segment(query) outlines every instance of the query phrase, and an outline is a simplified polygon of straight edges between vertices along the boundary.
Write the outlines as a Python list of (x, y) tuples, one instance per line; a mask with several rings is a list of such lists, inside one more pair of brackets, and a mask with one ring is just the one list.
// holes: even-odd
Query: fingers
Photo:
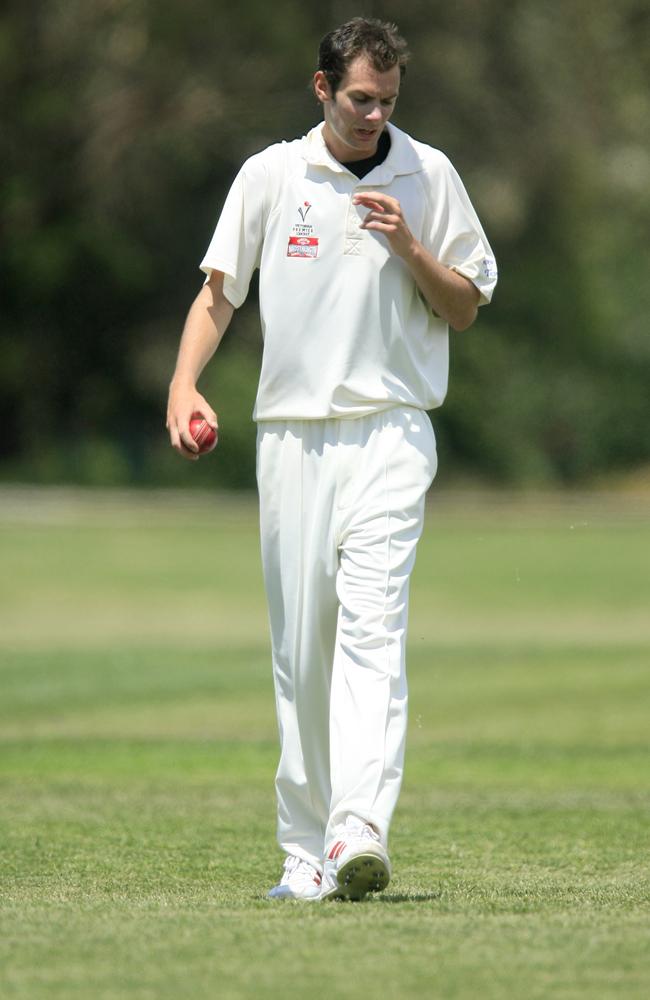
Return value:
[(353, 195), (353, 202), (370, 200), (380, 204), (398, 204), (397, 200), (391, 196), (379, 191), (360, 191)]
[(172, 424), (172, 435), (171, 433), (172, 446), (184, 457), (198, 457), (199, 447), (192, 437), (189, 426), (192, 415), (192, 407), (186, 404), (178, 407), (173, 415)]
[(403, 219), (399, 202), (395, 199), (380, 192), (363, 192), (353, 196), (353, 204), (366, 206), (369, 210), (361, 224), (361, 229), (371, 229), (388, 233), (395, 232), (399, 226), (403, 224)]
[(199, 457), (199, 453), (194, 453), (190, 451), (182, 444), (175, 449), (184, 459), (191, 461), (198, 461)]
[(186, 426), (181, 424), (180, 420), (177, 426), (180, 446), (178, 450), (185, 457), (189, 457), (198, 458), (199, 453), (199, 446), (193, 438), (189, 429), (189, 420)]
[(361, 229), (379, 233), (385, 236), (393, 253), (405, 257), (410, 253), (413, 243), (413, 237), (403, 215), (400, 202), (396, 199), (381, 192), (370, 191), (357, 193), (353, 197), (353, 204), (365, 207), (369, 209), (360, 224)]
[(198, 446), (189, 433), (189, 420), (185, 431), (180, 427), (180, 421), (170, 418), (167, 424), (170, 436), (171, 445), (183, 458), (194, 461), (198, 460), (199, 456), (199, 450)]
[(378, 215), (371, 210), (360, 225), (361, 229), (376, 229), (388, 232), (395, 231), (398, 226), (401, 222), (401, 218), (393, 215)]
[(360, 229), (385, 234), (392, 246), (396, 238), (399, 242), (406, 237), (407, 230), (401, 217), (386, 214), (380, 215), (370, 211), (360, 225)]
[(360, 204), (382, 213), (388, 211), (394, 214), (401, 215), (401, 207), (398, 200), (381, 192), (370, 191), (372, 192), (361, 192), (353, 196), (353, 204)]
[(354, 198), (352, 202), (356, 205), (361, 205), (368, 208), (373, 211), (381, 213), (384, 213), (386, 210), (382, 204), (373, 200), (364, 198)]
[(216, 413), (205, 401), (203, 405), (198, 411), (201, 415), (212, 428), (213, 430), (218, 431), (218, 418)]
[(199, 458), (200, 448), (190, 432), (190, 422), (193, 417), (198, 416), (204, 419), (213, 430), (218, 434), (218, 418), (216, 413), (201, 394), (193, 388), (189, 389), (172, 385), (168, 405), (166, 425), (169, 433), (171, 444), (175, 451), (185, 459), (195, 461)]
[(205, 398), (197, 392), (194, 399), (192, 416), (197, 414), (204, 419), (211, 426), (213, 430), (218, 431), (218, 418), (216, 413), (211, 407)]
[(199, 447), (193, 439), (190, 432), (189, 425), (193, 409), (191, 400), (187, 398), (182, 398), (172, 392), (170, 396), (167, 413), (166, 427), (169, 433), (170, 442), (175, 451), (184, 458), (190, 460), (197, 460), (199, 456)]

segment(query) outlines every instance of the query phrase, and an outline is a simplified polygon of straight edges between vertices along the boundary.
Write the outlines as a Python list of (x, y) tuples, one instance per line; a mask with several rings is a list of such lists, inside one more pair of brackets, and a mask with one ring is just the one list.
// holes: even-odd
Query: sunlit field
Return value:
[(273, 903), (264, 898), (282, 866), (275, 842), (273, 782), (277, 745), (254, 499), (187, 493), (48, 493), (7, 488), (0, 492), (1, 601), (0, 606), (0, 992), (4, 1000), (156, 1000), (389, 996), (502, 1000), (506, 998), (644, 998), (650, 995), (650, 527), (647, 505), (635, 497), (603, 495), (507, 497), (489, 494), (433, 495), (413, 581), (409, 654), (410, 732), (404, 788), (392, 830), (393, 880), (386, 892), (361, 904)]

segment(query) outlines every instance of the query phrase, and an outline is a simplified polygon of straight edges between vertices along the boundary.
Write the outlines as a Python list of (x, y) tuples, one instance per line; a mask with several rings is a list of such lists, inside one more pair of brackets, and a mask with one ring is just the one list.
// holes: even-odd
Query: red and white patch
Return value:
[(296, 236), (290, 236), (288, 241), (287, 256), (295, 258), (316, 258), (318, 254), (319, 240), (317, 237)]

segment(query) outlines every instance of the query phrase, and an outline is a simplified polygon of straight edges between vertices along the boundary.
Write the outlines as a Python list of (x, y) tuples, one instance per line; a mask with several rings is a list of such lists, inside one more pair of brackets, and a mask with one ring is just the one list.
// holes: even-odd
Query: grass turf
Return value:
[(541, 504), (495, 501), (471, 507), (433, 502), (414, 577), (409, 655), (411, 706), (406, 778), (392, 833), (393, 881), (385, 893), (360, 905), (270, 904), (263, 895), (278, 873), (272, 783), (277, 751), (254, 506), (250, 502), (150, 496), (5, 495), (0, 498), (4, 582), (0, 612), (0, 804), (2, 997), (17, 1000), (108, 998), (358, 997), (362, 991), (447, 998), (646, 998), (650, 991), (648, 716), (650, 632), (647, 562), (650, 523), (635, 507), (601, 498), (578, 498)]

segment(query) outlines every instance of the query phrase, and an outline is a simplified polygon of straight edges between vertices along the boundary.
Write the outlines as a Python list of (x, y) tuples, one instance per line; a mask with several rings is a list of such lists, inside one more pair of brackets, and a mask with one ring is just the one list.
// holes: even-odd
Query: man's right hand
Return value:
[(196, 461), (199, 457), (199, 447), (191, 436), (189, 426), (190, 420), (195, 412), (200, 413), (212, 428), (216, 431), (218, 427), (217, 415), (194, 386), (178, 384), (172, 381), (169, 393), (166, 427), (168, 429), (172, 446), (181, 456), (189, 460)]

